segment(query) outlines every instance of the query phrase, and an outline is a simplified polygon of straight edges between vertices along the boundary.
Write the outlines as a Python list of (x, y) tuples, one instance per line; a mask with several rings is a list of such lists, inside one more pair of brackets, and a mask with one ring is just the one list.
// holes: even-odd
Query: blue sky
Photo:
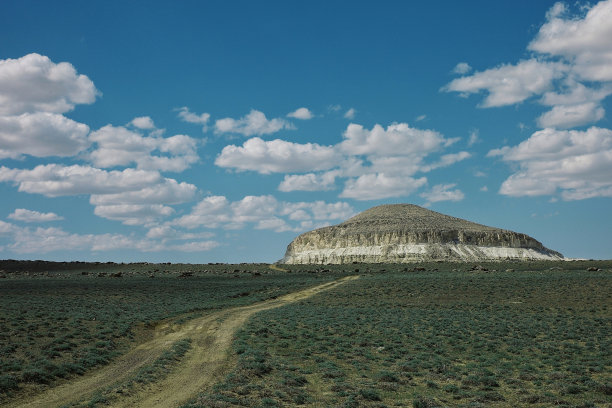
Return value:
[(337, 223), (376, 204), (408, 202), (480, 223), (526, 233), (568, 257), (612, 258), (612, 124), (610, 118), (612, 79), (612, 0), (596, 3), (514, 2), (295, 2), (80, 2), (2, 1), (0, 13), (0, 258), (65, 260), (183, 262), (273, 262), (282, 257), (287, 244), (302, 231)]

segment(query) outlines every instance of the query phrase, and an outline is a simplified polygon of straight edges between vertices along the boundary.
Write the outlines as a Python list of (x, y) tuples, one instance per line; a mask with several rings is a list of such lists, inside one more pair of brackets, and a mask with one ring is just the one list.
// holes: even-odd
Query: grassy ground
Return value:
[[(0, 403), (19, 394), (34, 392), (68, 378), (79, 375), (105, 364), (137, 343), (145, 341), (157, 323), (164, 319), (180, 316), (176, 323), (213, 311), (269, 299), (332, 279), (331, 275), (311, 273), (289, 273), (271, 270), (267, 265), (151, 265), (144, 264), (108, 265), (69, 264), (69, 269), (56, 264), (30, 264), (23, 268), (4, 269), (0, 281)], [(110, 277), (120, 271), (122, 277)]]
[[(424, 407), (450, 406), (457, 407), (547, 407), (551, 406), (596, 407), (612, 406), (612, 262), (535, 263), (487, 264), (479, 268), (463, 264), (431, 264), (411, 266), (389, 265), (351, 265), (350, 270), (360, 269), (361, 278), (301, 302), (257, 314), (238, 334), (233, 346), (237, 357), (237, 368), (211, 390), (203, 394), (187, 407), (272, 407), (293, 406), (384, 407), (401, 406)], [(602, 271), (586, 271), (590, 265)]]

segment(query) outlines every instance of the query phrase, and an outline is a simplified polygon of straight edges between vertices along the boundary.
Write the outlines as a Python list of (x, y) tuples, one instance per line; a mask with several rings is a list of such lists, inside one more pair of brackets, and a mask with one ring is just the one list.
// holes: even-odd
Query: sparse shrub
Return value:
[(413, 408), (435, 408), (439, 407), (435, 400), (428, 398), (417, 396), (413, 401)]
[(18, 388), (18, 383), (17, 378), (16, 378), (12, 375), (0, 375), (0, 394), (3, 393), (7, 393), (10, 391), (19, 389)]
[(382, 371), (377, 375), (378, 381), (395, 383), (399, 382), (399, 377), (394, 373), (390, 371)]
[(363, 389), (359, 390), (359, 394), (364, 400), (371, 401), (381, 401), (381, 399), (380, 394), (376, 390), (367, 388), (369, 389)]

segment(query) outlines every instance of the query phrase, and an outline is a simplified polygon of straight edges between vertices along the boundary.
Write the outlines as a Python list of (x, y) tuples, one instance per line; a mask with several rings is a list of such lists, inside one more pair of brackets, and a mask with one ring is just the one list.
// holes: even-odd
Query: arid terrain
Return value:
[(218, 264), (195, 265), (149, 264), (107, 264), (0, 261), (0, 405), (8, 407), (159, 407), (406, 406), (423, 407), (446, 406), (542, 407), (547, 406), (603, 407), (612, 405), (612, 261), (450, 263), (318, 265)]

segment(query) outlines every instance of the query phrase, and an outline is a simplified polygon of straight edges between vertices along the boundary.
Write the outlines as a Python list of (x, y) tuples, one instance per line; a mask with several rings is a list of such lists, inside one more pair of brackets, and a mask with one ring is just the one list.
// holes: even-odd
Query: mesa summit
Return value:
[(544, 247), (542, 243), (525, 234), (479, 224), (433, 211), (411, 204), (392, 204), (373, 207), (337, 225), (321, 228), (301, 234), (288, 245), (285, 256), (278, 262), (285, 264), (344, 264), (356, 262), (363, 263), (402, 263), (424, 261), (491, 261), (514, 260), (560, 260), (565, 259), (562, 254)]

